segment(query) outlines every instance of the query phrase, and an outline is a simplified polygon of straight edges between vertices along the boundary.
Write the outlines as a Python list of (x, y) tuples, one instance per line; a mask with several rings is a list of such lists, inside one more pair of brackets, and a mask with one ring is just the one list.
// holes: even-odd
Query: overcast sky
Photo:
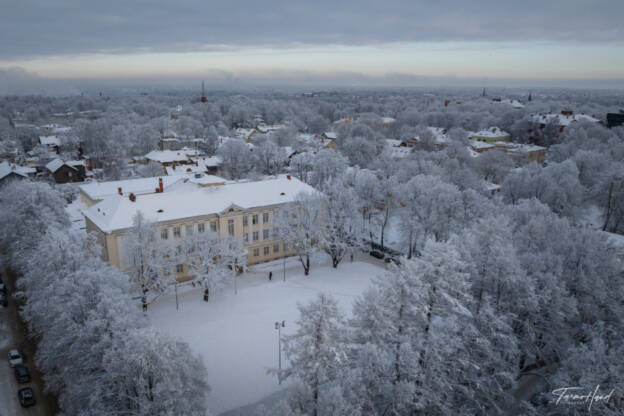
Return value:
[(4, 74), (15, 73), (6, 68), (18, 67), (44, 78), (86, 79), (226, 78), (271, 79), (323, 78), (340, 80), (350, 77), (381, 80), (431, 78), (545, 80), (624, 80), (624, 0), (460, 1), (456, 0), (418, 1), (365, 0), (263, 1), (148, 0), (136, 1), (21, 0), (3, 3), (0, 19), (0, 68), (5, 68)]

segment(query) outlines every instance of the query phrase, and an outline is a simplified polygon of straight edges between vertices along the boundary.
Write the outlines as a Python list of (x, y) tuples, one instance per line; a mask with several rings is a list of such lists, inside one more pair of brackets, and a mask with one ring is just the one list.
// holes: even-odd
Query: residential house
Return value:
[(39, 144), (40, 144), (48, 148), (48, 150), (52, 151), (58, 154), (59, 153), (59, 149), (61, 145), (61, 141), (59, 137), (57, 136), (40, 136), (39, 139)]
[(189, 164), (190, 162), (188, 151), (182, 150), (175, 151), (171, 150), (154, 150), (145, 155), (144, 160), (145, 158), (146, 163), (157, 163), (165, 167), (175, 164)]
[(74, 161), (64, 161), (58, 158), (49, 162), (46, 166), (47, 171), (51, 174), (57, 184), (61, 184), (69, 182), (80, 182), (84, 181), (86, 174), (86, 165), (84, 160)]
[(34, 176), (36, 172), (35, 168), (13, 164), (5, 161), (5, 162), (0, 163), (0, 184), (3, 184), (13, 180), (18, 180), (27, 179)]
[(510, 134), (502, 130), (497, 127), (491, 127), (491, 128), (479, 131), (475, 133), (470, 133), (470, 138), (475, 141), (486, 142), (484, 143), (505, 142), (509, 142), (511, 138)]
[(552, 122), (556, 123), (559, 128), (559, 132), (563, 132), (566, 127), (582, 121), (592, 123), (603, 124), (603, 121), (591, 116), (583, 114), (574, 114), (572, 110), (562, 110), (560, 114), (542, 114), (532, 115), (532, 119), (539, 129), (544, 129), (546, 125)]

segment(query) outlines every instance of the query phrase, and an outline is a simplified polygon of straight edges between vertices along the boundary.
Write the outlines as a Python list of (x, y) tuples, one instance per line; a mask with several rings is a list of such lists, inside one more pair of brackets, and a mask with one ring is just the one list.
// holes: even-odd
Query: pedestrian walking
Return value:
[(269, 274), (269, 279), (271, 282), (272, 278), (272, 271), (270, 271)]

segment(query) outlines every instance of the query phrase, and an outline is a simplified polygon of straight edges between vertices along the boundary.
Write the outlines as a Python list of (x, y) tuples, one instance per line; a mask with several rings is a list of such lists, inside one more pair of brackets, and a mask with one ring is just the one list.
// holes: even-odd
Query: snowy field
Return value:
[[(155, 326), (174, 336), (179, 337), (188, 343), (194, 352), (201, 355), (207, 369), (211, 391), (208, 397), (208, 407), (216, 414), (256, 402), (286, 386), (279, 386), (275, 376), (267, 374), (267, 369), (278, 367), (277, 343), (278, 336), (274, 326), (275, 321), (287, 321), (282, 334), (290, 334), (296, 330), (295, 323), (298, 317), (297, 302), (307, 302), (320, 292), (330, 293), (336, 298), (346, 315), (350, 315), (353, 300), (367, 288), (373, 278), (383, 272), (383, 263), (366, 256), (357, 259), (352, 264), (348, 259), (343, 261), (336, 270), (332, 269), (328, 256), (324, 256), (312, 266), (310, 276), (304, 277), (302, 267), (291, 258), (286, 265), (286, 282), (283, 281), (283, 266), (281, 261), (253, 266), (250, 271), (238, 278), (236, 296), (232, 287), (213, 295), (208, 303), (202, 301), (202, 290), (189, 287), (178, 291), (179, 310), (176, 311), (175, 295), (158, 298), (150, 307), (150, 318)], [(273, 281), (268, 281), (268, 271), (273, 271)]]

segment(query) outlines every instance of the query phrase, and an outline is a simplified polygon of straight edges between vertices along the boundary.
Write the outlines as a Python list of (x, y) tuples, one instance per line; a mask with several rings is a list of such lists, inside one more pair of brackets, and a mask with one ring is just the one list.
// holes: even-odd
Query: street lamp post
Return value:
[(285, 282), (286, 263), (286, 258), (284, 255), (283, 260), (283, 281)]
[(275, 328), (278, 332), (278, 367), (279, 369), (278, 382), (281, 386), (281, 332), (281, 328), (286, 326), (285, 325), (285, 320), (281, 321), (281, 323), (278, 321), (275, 322)]
[(176, 280), (175, 285), (175, 291), (176, 307), (176, 312), (179, 308), (178, 301), (178, 283)]

